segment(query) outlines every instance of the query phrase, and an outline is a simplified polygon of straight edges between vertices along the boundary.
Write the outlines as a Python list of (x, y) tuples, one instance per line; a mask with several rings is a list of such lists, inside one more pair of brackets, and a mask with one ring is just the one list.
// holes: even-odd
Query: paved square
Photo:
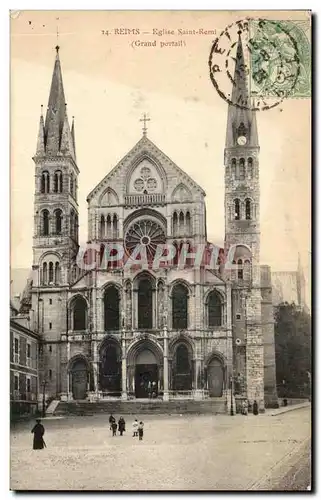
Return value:
[(107, 415), (44, 420), (47, 449), (34, 451), (32, 445), (31, 423), (18, 424), (11, 432), (11, 489), (74, 490), (245, 490), (256, 484), (274, 467), (280, 467), (310, 435), (310, 408), (304, 408), (280, 415), (238, 416), (161, 416), (145, 415), (143, 419), (145, 423), (144, 441), (132, 437), (132, 422), (135, 417), (125, 416), (127, 433), (122, 437), (111, 437)]

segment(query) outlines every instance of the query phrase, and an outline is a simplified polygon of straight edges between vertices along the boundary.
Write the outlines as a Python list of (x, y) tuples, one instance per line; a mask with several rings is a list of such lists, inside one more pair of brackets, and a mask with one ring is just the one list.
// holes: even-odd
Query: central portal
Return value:
[(139, 353), (136, 359), (135, 368), (135, 394), (136, 398), (140, 398), (157, 397), (158, 393), (158, 377), (159, 379), (158, 367), (155, 355), (149, 349), (145, 349)]

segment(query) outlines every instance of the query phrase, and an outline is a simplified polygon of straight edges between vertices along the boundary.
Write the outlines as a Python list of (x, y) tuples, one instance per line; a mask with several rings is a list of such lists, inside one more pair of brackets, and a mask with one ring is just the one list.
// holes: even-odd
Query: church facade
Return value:
[[(35, 330), (41, 335), (39, 365), (40, 375), (46, 396), (67, 401), (88, 399), (95, 401), (107, 398), (138, 399), (154, 397), (164, 400), (222, 398), (228, 401), (232, 393), (237, 400), (258, 401), (261, 410), (277, 403), (275, 376), (274, 330), (270, 268), (260, 265), (260, 227), (259, 144), (255, 113), (229, 105), (224, 159), (225, 179), (225, 249), (217, 255), (207, 240), (205, 194), (202, 188), (157, 147), (147, 136), (145, 121), (141, 139), (88, 195), (88, 250), (80, 254), (78, 240), (78, 170), (74, 123), (69, 127), (58, 46), (46, 115), (41, 113), (35, 161), (35, 180), (33, 268), (29, 308), (33, 310)], [(240, 69), (236, 67), (234, 92), (247, 90)], [(239, 39), (237, 65), (242, 64), (243, 50)], [(203, 256), (196, 263), (195, 256), (201, 247)], [(143, 255), (145, 265), (138, 265)]]

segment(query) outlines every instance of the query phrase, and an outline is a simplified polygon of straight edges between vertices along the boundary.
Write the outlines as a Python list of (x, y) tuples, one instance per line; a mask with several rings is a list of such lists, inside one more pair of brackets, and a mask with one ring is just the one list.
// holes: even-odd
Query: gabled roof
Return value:
[(102, 185), (106, 184), (106, 181), (122, 168), (127, 167), (131, 164), (133, 158), (138, 157), (140, 154), (149, 153), (157, 158), (161, 164), (168, 163), (177, 170), (181, 178), (183, 178), (189, 186), (199, 191), (204, 196), (206, 195), (205, 191), (185, 172), (179, 167), (166, 155), (147, 137), (143, 136), (136, 144), (117, 164), (95, 187), (86, 198), (88, 203), (100, 189)]

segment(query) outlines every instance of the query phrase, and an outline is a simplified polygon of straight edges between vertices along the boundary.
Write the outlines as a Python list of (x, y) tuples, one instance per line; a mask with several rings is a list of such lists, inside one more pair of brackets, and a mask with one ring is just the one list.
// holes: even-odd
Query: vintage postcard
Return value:
[(11, 490), (174, 491), (311, 490), (311, 278), (311, 11), (69, 11), (11, 11), (11, 263), (10, 342)]

